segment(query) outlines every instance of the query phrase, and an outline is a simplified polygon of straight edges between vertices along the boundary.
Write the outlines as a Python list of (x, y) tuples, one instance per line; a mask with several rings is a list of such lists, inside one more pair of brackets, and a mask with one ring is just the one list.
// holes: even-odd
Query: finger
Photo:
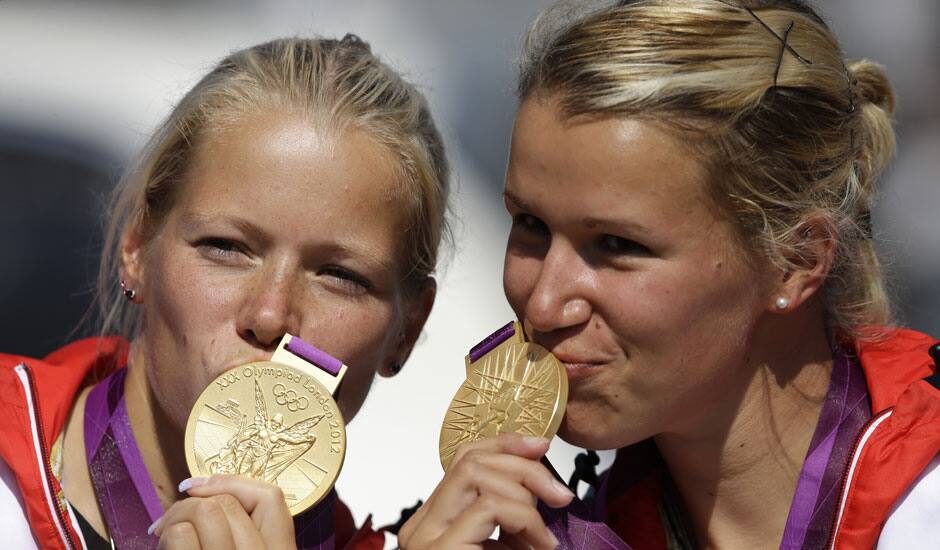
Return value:
[[(154, 532), (161, 540), (170, 533), (181, 532), (186, 540), (191, 527), (198, 539), (198, 546), (205, 548), (231, 548), (235, 546), (228, 520), (220, 505), (210, 499), (191, 497), (173, 504), (159, 522)], [(176, 527), (184, 524), (190, 527)]]
[(237, 475), (215, 475), (208, 478), (194, 478), (184, 481), (180, 486), (193, 496), (208, 497), (229, 494), (238, 500), (244, 510), (258, 529), (269, 548), (290, 548), (294, 543), (294, 528), (292, 519), (281, 489), (273, 484)]
[(197, 550), (201, 548), (197, 534), (193, 525), (187, 522), (183, 522), (174, 524), (165, 529), (158, 543), (158, 549), (163, 550)]
[(550, 442), (544, 438), (525, 436), (515, 433), (505, 433), (493, 438), (487, 438), (464, 444), (458, 447), (450, 464), (449, 469), (459, 462), (468, 452), (473, 451), (510, 454), (534, 460), (541, 458), (547, 452)]
[(428, 503), (425, 503), (412, 517), (408, 519), (400, 529), (397, 537), (400, 548), (404, 549), (409, 547), (409, 545), (417, 530), (426, 511), (426, 507), (428, 507)]
[(239, 550), (251, 550), (264, 547), (264, 543), (259, 530), (237, 499), (229, 493), (208, 497), (217, 503), (225, 513), (234, 542), (234, 547)]
[[(442, 489), (440, 497), (451, 499), (455, 502), (460, 502), (459, 492), (471, 491), (480, 494), (492, 492), (532, 504), (532, 499), (522, 498), (522, 490), (530, 493), (552, 507), (566, 506), (575, 495), (562, 483), (541, 463), (530, 459), (508, 454), (495, 454), (474, 450), (469, 452), (447, 477), (453, 476), (454, 481)], [(462, 504), (469, 505), (469, 501)]]
[[(399, 540), (410, 541), (413, 537), (417, 540), (435, 539), (469, 506), (481, 495), (488, 494), (500, 496), (533, 507), (535, 496), (550, 506), (557, 507), (568, 505), (575, 495), (542, 464), (533, 460), (510, 454), (487, 452), (486, 448), (477, 447), (465, 452), (460, 461), (447, 472), (445, 477), (425, 504), (403, 527), (399, 534)], [(515, 445), (514, 441), (508, 441), (508, 445)]]
[(467, 509), (453, 523), (437, 541), (440, 548), (453, 548), (471, 544), (477, 544), (489, 538), (497, 526), (502, 530), (512, 534), (537, 550), (550, 550), (555, 548), (558, 543), (554, 536), (545, 525), (535, 508), (518, 502), (491, 495), (482, 495)]
[[(399, 531), (399, 540), (407, 541), (416, 536), (421, 539), (427, 532), (445, 528), (479, 493), (492, 492), (520, 501), (530, 501), (533, 494), (552, 507), (564, 506), (570, 502), (574, 495), (543, 466), (535, 461), (547, 451), (549, 444), (547, 439), (522, 436), (513, 432), (462, 445), (457, 451), (444, 478), (425, 503)], [(431, 520), (430, 525), (422, 528), (429, 515)], [(483, 460), (486, 456), (499, 457), (492, 460)], [(493, 472), (503, 472), (503, 478)]]
[(511, 550), (530, 550), (530, 545), (524, 538), (518, 535), (510, 533), (504, 530), (501, 530), (498, 539), (503, 548), (507, 548)]
[[(463, 510), (469, 506), (478, 498), (479, 494), (494, 494), (509, 500), (514, 500), (534, 507), (536, 497), (528, 490), (510, 476), (505, 475), (498, 470), (481, 472), (474, 482), (469, 483), (465, 491), (453, 491), (454, 497), (449, 497), (446, 490), (442, 500), (447, 502), (446, 506), (437, 516), (436, 522), (439, 527), (435, 537)], [(427, 510), (435, 506), (440, 499), (430, 500), (399, 530), (398, 538), (403, 547), (407, 547), (413, 533), (419, 526)], [(476, 463), (468, 459), (467, 464)], [(468, 470), (469, 466), (464, 466), (460, 468)], [(456, 469), (454, 475), (461, 475)]]

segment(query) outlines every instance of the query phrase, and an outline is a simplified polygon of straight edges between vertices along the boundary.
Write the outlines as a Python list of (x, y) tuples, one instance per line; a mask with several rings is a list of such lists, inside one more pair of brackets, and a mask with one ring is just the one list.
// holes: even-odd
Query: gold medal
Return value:
[(520, 322), (513, 322), (503, 327), (472, 349), (466, 359), (466, 379), (457, 391), (445, 415), (440, 435), (439, 448), (441, 462), (446, 471), (456, 450), (461, 444), (510, 432), (551, 439), (557, 432), (564, 414), (568, 390), (567, 375), (563, 366), (548, 350), (536, 344), (527, 342)]
[(249, 363), (229, 370), (213, 380), (196, 401), (188, 419), (185, 436), (185, 450), (188, 467), (193, 476), (210, 476), (214, 474), (238, 474), (276, 484), (282, 489), (291, 514), (297, 515), (317, 504), (332, 488), (342, 467), (346, 444), (345, 423), (332, 395), (346, 371), (345, 365), (297, 338), (285, 335), (270, 361)]

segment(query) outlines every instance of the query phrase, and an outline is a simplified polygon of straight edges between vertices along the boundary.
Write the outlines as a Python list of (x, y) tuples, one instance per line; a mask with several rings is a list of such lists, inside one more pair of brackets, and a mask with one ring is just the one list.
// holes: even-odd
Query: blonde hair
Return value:
[(871, 239), (870, 216), (878, 177), (894, 153), (895, 140), (891, 122), (894, 105), (893, 92), (882, 67), (868, 60), (844, 62), (837, 39), (819, 16), (803, 2), (792, 0), (639, 0), (585, 10), (561, 3), (536, 20), (526, 37), (518, 90), (521, 101), (539, 93), (558, 98), (565, 117), (644, 117), (676, 129), (710, 169), (710, 193), (720, 213), (734, 223), (745, 250), (786, 270), (800, 263), (804, 225), (811, 216), (825, 216), (837, 244), (836, 256), (824, 287), (827, 322), (835, 335), (873, 339), (893, 320), (881, 267)]
[(421, 289), (436, 266), (441, 240), (449, 236), (446, 213), (449, 182), (449, 168), (441, 138), (423, 95), (371, 52), (369, 45), (353, 35), (346, 35), (342, 40), (289, 38), (276, 40), (232, 53), (221, 61), (187, 93), (152, 137), (135, 169), (128, 173), (113, 193), (99, 273), (97, 299), (100, 335), (116, 332), (131, 338), (139, 329), (139, 308), (127, 308), (117, 286), (120, 276), (119, 240), (128, 227), (137, 227), (146, 241), (158, 231), (174, 203), (198, 145), (207, 133), (224, 127), (250, 113), (275, 109), (312, 117), (331, 130), (339, 131), (350, 125), (364, 131), (399, 157), (400, 180), (392, 191), (402, 197), (408, 222), (403, 239), (403, 249), (410, 272), (403, 274), (406, 291)]

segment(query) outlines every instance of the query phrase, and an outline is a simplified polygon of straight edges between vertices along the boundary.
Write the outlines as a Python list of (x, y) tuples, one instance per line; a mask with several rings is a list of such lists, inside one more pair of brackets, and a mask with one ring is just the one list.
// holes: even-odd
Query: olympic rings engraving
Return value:
[(303, 396), (298, 397), (296, 392), (292, 389), (288, 390), (283, 384), (279, 383), (272, 388), (273, 395), (277, 404), (284, 406), (291, 412), (295, 412), (307, 409), (309, 405), (309, 400)]

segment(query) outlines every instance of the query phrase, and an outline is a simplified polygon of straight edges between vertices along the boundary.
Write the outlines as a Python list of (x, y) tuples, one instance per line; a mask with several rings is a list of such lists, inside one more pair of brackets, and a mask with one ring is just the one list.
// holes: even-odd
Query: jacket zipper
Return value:
[(855, 456), (859, 449), (862, 440), (873, 424), (880, 421), (883, 417), (891, 413), (893, 409), (886, 409), (868, 420), (858, 432), (851, 448), (851, 452), (847, 455), (849, 459), (842, 473), (840, 484), (840, 489), (837, 495), (836, 507), (833, 511), (830, 526), (830, 531), (829, 540), (826, 546), (827, 549), (834, 550), (835, 546), (838, 525), (843, 505), (843, 497), (850, 482), (849, 478), (849, 474), (852, 468)]
[(68, 527), (69, 523), (62, 508), (62, 503), (52, 486), (53, 473), (49, 458), (49, 452), (45, 442), (44, 426), (43, 425), (39, 407), (39, 402), (31, 369), (23, 362), (24, 371), (26, 374), (33, 405), (33, 409), (37, 430), (38, 441), (42, 458), (42, 463), (46, 476), (46, 489), (55, 501), (55, 511), (65, 537), (67, 545), (71, 549), (77, 548)]

